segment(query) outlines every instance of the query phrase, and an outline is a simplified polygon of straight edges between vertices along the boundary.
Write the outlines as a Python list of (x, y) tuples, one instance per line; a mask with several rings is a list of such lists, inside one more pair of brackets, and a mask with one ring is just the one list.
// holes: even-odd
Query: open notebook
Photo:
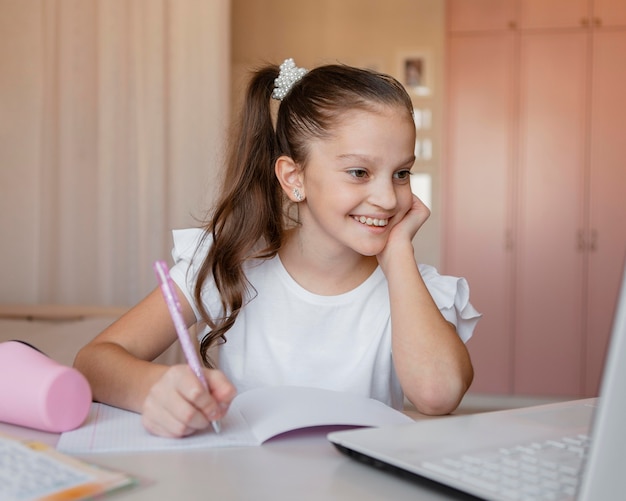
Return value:
[(329, 440), (341, 451), (368, 464), (430, 480), (487, 500), (550, 499), (570, 499), (595, 501), (624, 499), (626, 489), (626, 270), (623, 277), (599, 398), (580, 400), (512, 410), (442, 418), (389, 427), (333, 432), (328, 435)]
[(299, 429), (323, 426), (380, 426), (413, 421), (409, 417), (376, 400), (349, 393), (308, 387), (286, 386), (275, 386), (249, 390), (236, 396), (221, 424), (222, 431), (219, 435), (208, 429), (185, 438), (165, 438), (152, 435), (143, 428), (139, 414), (101, 404), (94, 403), (85, 424), (79, 428), (62, 434), (57, 445), (58, 450), (68, 453), (85, 453), (147, 451), (243, 446), (257, 446), (269, 439), (283, 433)]

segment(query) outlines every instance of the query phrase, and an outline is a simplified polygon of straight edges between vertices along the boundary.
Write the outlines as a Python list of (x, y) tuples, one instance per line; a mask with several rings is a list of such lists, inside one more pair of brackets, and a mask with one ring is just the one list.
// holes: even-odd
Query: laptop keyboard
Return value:
[(475, 454), (444, 458), (436, 461), (423, 462), (422, 466), (427, 469), (482, 489), (492, 493), (494, 498), (518, 501), (543, 500), (558, 500), (573, 499), (577, 488), (581, 470), (589, 445), (589, 438), (585, 434), (572, 437), (565, 437), (559, 440), (550, 440)]

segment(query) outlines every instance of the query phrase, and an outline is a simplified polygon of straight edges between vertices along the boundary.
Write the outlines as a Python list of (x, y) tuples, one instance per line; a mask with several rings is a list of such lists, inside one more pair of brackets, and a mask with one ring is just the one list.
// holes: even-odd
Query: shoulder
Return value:
[(419, 271), (431, 295), (437, 304), (441, 307), (451, 307), (454, 303), (455, 297), (460, 294), (462, 295), (469, 294), (466, 279), (448, 275), (441, 275), (436, 268), (430, 265), (424, 264), (419, 264)]
[(211, 235), (199, 228), (188, 228), (186, 229), (177, 229), (172, 231), (173, 243), (172, 256), (175, 263), (184, 260), (190, 261), (196, 253), (206, 254), (212, 242)]
[(444, 317), (447, 320), (455, 325), (460, 336), (463, 341), (467, 341), (471, 336), (475, 326), (482, 315), (473, 307), (470, 301), (470, 291), (468, 282), (465, 278), (446, 275), (442, 275), (433, 267), (429, 265), (419, 264), (419, 270), (432, 297)]

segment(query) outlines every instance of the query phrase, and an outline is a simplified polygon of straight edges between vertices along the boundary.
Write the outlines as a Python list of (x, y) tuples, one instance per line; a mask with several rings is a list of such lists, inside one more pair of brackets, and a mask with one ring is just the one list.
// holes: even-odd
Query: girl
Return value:
[[(152, 434), (183, 437), (224, 416), (236, 392), (267, 385), (303, 385), (355, 392), (401, 409), (405, 395), (423, 414), (446, 414), (455, 409), (472, 381), (473, 371), (465, 345), (479, 317), (471, 305), (465, 280), (440, 276), (432, 267), (416, 265), (412, 240), (430, 212), (410, 190), (410, 170), (414, 162), (415, 131), (411, 101), (401, 84), (389, 76), (340, 65), (323, 66), (308, 72), (287, 59), (280, 68), (269, 66), (257, 72), (249, 85), (236, 140), (232, 145), (220, 198), (205, 228), (175, 231), (172, 276), (177, 285), (187, 324), (206, 323), (207, 333), (201, 333), (200, 351), (206, 365), (207, 393), (187, 365), (163, 366), (150, 362), (176, 340), (176, 334), (158, 288), (80, 351), (74, 365), (88, 377), (96, 400), (142, 413), (143, 424)], [(213, 368), (208, 351), (217, 344), (219, 369)], [(270, 97), (280, 100), (274, 126), (272, 118)]]

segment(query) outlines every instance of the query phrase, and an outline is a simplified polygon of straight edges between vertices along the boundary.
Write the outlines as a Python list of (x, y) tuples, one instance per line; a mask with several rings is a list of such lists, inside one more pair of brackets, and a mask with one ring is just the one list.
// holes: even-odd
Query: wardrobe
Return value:
[(446, 81), (443, 175), (443, 271), (468, 278), (474, 306), (485, 315), (468, 345), (475, 368), (474, 392), (506, 394), (578, 397), (597, 395), (626, 249), (626, 2), (621, 0), (447, 0)]

